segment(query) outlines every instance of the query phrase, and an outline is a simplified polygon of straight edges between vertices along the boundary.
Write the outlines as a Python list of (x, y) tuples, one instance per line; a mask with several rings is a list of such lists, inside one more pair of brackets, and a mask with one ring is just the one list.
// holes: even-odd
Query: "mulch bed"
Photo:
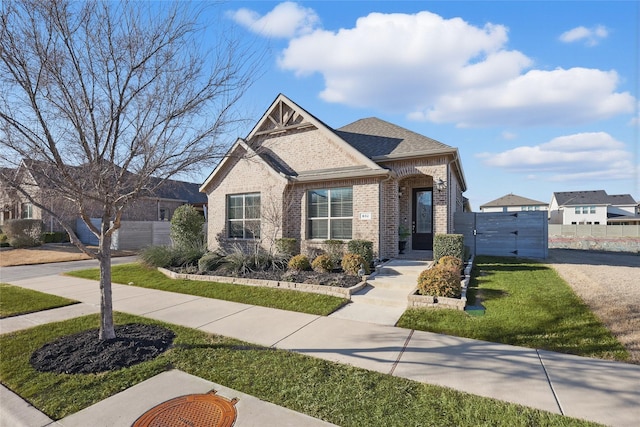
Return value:
[(115, 370), (131, 366), (155, 358), (170, 348), (175, 337), (174, 332), (166, 328), (154, 325), (138, 324), (129, 324), (115, 326), (116, 339), (102, 341), (98, 339), (98, 328), (76, 334), (63, 337), (55, 341), (46, 344), (31, 355), (30, 362), (37, 371), (72, 374), (81, 374), (96, 373)]

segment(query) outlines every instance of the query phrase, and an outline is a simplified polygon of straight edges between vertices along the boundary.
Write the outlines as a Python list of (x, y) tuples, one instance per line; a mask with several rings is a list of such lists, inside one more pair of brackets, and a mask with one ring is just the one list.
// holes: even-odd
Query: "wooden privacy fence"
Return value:
[[(122, 221), (120, 227), (113, 236), (111, 248), (115, 250), (137, 250), (149, 246), (166, 245), (170, 245), (171, 241), (169, 236), (170, 230), (170, 223), (167, 221)], [(83, 243), (94, 246), (98, 245), (98, 238), (91, 232), (81, 219), (78, 219), (76, 223), (77, 234), (79, 238)], [(100, 219), (96, 218), (92, 218), (92, 223), (97, 227), (100, 223)]]
[(464, 243), (471, 251), (475, 255), (512, 256), (545, 259), (548, 254), (548, 223), (546, 211), (524, 211), (520, 212), (507, 212), (485, 213), (459, 212), (455, 214), (454, 223), (455, 233), (464, 235)]

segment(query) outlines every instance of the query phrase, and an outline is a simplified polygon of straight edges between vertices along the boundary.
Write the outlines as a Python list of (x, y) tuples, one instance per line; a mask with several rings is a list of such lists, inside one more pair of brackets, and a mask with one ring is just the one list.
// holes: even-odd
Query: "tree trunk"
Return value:
[(99, 243), (98, 257), (100, 265), (100, 279), (101, 301), (100, 313), (101, 317), (100, 324), (99, 339), (103, 341), (116, 338), (113, 320), (112, 292), (111, 281), (111, 234), (107, 232), (110, 223), (103, 220), (102, 228)]

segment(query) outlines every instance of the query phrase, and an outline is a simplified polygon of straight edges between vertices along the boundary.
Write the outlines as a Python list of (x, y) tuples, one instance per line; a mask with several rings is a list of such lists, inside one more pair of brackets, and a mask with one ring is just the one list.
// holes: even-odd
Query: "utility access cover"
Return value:
[(237, 399), (228, 400), (216, 395), (215, 390), (205, 394), (193, 394), (178, 397), (162, 403), (152, 408), (137, 419), (132, 427), (151, 427), (172, 426), (179, 427), (183, 426), (196, 427), (231, 427), (235, 422), (237, 415), (235, 406)]

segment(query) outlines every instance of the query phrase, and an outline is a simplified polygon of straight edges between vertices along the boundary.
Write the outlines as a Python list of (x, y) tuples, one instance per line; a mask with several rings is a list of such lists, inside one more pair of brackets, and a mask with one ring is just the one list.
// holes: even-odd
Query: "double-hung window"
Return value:
[(227, 211), (228, 233), (228, 238), (253, 239), (260, 238), (260, 193), (246, 193), (248, 194), (227, 195)]
[(337, 188), (312, 190), (308, 192), (308, 212), (309, 238), (314, 239), (352, 239), (353, 207), (353, 191), (351, 187)]

